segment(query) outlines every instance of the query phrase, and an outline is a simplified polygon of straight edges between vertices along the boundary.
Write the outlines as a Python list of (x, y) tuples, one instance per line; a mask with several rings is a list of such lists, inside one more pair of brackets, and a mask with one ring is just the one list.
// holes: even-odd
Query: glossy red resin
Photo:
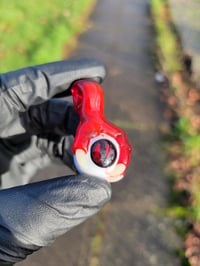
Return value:
[(129, 163), (131, 154), (132, 148), (124, 131), (113, 124), (106, 119), (104, 113), (104, 96), (103, 91), (100, 85), (96, 82), (87, 79), (79, 80), (73, 83), (71, 90), (73, 99), (74, 107), (80, 118), (80, 122), (77, 129), (75, 139), (72, 148), (74, 155), (77, 149), (83, 149), (87, 154), (89, 144), (91, 139), (100, 135), (105, 134), (115, 139), (119, 145), (120, 151), (119, 158), (117, 164), (122, 163), (127, 167)]

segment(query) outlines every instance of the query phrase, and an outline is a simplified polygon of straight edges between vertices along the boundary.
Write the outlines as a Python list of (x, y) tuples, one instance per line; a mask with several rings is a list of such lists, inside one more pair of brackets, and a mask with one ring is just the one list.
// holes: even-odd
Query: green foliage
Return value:
[(184, 207), (180, 206), (173, 206), (167, 209), (166, 210), (168, 216), (179, 218), (187, 218), (189, 213), (188, 209)]
[(164, 15), (163, 8), (163, 4), (167, 1), (159, 0), (151, 0), (151, 9), (153, 16), (156, 20), (158, 19), (162, 19)]
[[(187, 156), (190, 163), (191, 167), (197, 167), (199, 165), (200, 159), (200, 135), (197, 135), (193, 136), (188, 136), (183, 142), (183, 151), (186, 156)], [(199, 208), (200, 206), (200, 200), (199, 202)]]
[(175, 131), (175, 135), (182, 141), (182, 151), (183, 155), (187, 157), (191, 167), (197, 167), (200, 161), (200, 136), (197, 132), (197, 134), (194, 134), (191, 130), (191, 126), (189, 118), (183, 117), (181, 117), (176, 125)]
[(163, 62), (163, 66), (168, 72), (172, 72), (173, 73), (180, 70), (181, 68), (181, 66), (179, 60), (179, 56), (177, 52), (177, 44), (176, 40), (169, 27), (164, 23), (160, 21), (160, 22), (157, 23), (157, 31), (158, 33), (157, 44), (160, 48), (162, 58)]
[(185, 117), (181, 117), (177, 123), (176, 125), (175, 132), (176, 130), (176, 135), (183, 140), (187, 138), (189, 136), (190, 128), (190, 123), (189, 119)]
[(0, 56), (1, 62), (0, 67), (0, 71), (7, 71), (28, 65), (38, 64), (61, 59), (63, 52), (63, 44), (70, 42), (72, 37), (83, 28), (82, 22), (82, 18), (86, 12), (89, 6), (94, 0), (61, 0), (41, 1), (37, 0), (31, 1), (19, 0), (10, 0), (12, 1), (1, 0), (0, 5), (0, 37), (1, 41), (0, 46)]
[(200, 192), (199, 194), (200, 188), (200, 183), (199, 176), (197, 176), (193, 181), (191, 188), (192, 191), (193, 201), (192, 207), (193, 215), (196, 221), (200, 221)]
[(151, 11), (153, 16), (155, 29), (156, 31), (156, 43), (158, 48), (160, 52), (160, 59), (162, 62), (162, 66), (165, 71), (169, 73), (173, 73), (182, 69), (182, 64), (180, 61), (180, 54), (179, 50), (177, 46), (177, 41), (176, 37), (168, 20), (168, 15), (166, 7), (166, 2), (168, 1), (160, 0), (151, 0)]
[(181, 266), (190, 266), (190, 264), (188, 260), (185, 256), (185, 251), (182, 249), (181, 248), (178, 252), (178, 255), (181, 259)]

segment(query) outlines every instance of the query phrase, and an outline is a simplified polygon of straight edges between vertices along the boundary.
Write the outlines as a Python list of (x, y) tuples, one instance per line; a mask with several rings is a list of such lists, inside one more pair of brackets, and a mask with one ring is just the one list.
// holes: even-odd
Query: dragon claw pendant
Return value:
[(130, 161), (130, 157), (132, 149), (125, 132), (107, 120), (104, 114), (104, 95), (101, 86), (95, 81), (87, 79), (83, 79), (74, 82), (71, 89), (75, 111), (78, 113), (80, 120), (76, 133), (72, 149), (74, 156), (74, 164), (79, 173), (91, 175), (101, 178), (105, 178), (108, 182), (115, 182), (123, 178), (127, 167)]

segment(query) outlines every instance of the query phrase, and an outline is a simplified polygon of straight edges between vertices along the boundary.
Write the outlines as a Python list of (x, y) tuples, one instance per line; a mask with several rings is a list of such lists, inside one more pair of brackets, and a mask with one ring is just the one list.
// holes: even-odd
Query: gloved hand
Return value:
[[(100, 62), (90, 59), (68, 60), (27, 68), (0, 75), (0, 104), (1, 108), (0, 119), (0, 168), (4, 187), (28, 182), (37, 169), (42, 167), (55, 158), (73, 168), (73, 163), (71, 155), (71, 147), (78, 122), (78, 118), (71, 103), (58, 99), (51, 99), (62, 95), (67, 95), (66, 91), (75, 80), (83, 78), (92, 78), (101, 83), (105, 76), (105, 68)], [(72, 176), (65, 176), (26, 185), (0, 190), (0, 265), (12, 265), (41, 247), (51, 244), (55, 239), (97, 212), (111, 197), (111, 189), (108, 182), (98, 178), (76, 174)], [(10, 182), (5, 182), (7, 177)]]

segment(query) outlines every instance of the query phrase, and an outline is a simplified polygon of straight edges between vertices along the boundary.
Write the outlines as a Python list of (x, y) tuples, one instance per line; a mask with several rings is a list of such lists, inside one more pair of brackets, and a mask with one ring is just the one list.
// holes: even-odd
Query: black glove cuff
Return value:
[(1, 237), (0, 238), (0, 266), (7, 265), (11, 265), (24, 259), (29, 255), (40, 248), (41, 247), (39, 247), (35, 245), (25, 245), (17, 240), (10, 231), (6, 228), (2, 226), (0, 226)]

